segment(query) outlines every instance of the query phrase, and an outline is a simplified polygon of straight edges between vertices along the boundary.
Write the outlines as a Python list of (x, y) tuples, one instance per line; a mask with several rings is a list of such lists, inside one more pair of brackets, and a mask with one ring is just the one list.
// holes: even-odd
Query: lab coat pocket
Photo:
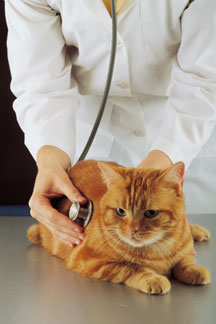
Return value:
[[(87, 155), (87, 158), (98, 158), (96, 157), (104, 158), (108, 157), (110, 153), (113, 144), (114, 138), (114, 136), (104, 129), (100, 127), (99, 127), (96, 134), (91, 146)], [(86, 144), (91, 133), (92, 129), (93, 126), (84, 121), (77, 121), (76, 128), (76, 155), (78, 159), (80, 156)]]

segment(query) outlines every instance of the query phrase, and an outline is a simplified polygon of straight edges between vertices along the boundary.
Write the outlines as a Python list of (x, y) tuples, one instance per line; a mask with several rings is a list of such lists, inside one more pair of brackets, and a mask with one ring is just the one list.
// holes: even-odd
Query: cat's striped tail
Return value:
[(30, 226), (27, 232), (27, 236), (29, 240), (36, 244), (40, 244), (41, 243), (40, 230), (40, 226), (39, 224), (35, 224)]

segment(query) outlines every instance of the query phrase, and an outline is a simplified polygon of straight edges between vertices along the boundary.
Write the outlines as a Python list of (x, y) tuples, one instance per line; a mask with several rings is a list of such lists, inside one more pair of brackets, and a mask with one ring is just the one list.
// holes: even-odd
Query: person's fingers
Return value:
[(69, 239), (68, 237), (69, 236), (64, 233), (58, 230), (56, 227), (48, 225), (47, 227), (54, 237), (65, 244), (73, 248), (74, 247), (82, 243), (82, 240), (78, 239), (75, 237), (73, 237)]
[(62, 238), (58, 238), (56, 235), (56, 231), (52, 229), (54, 228), (47, 226), (48, 230), (50, 231), (54, 238), (59, 240), (60, 241), (64, 244), (70, 247), (71, 248), (73, 248), (77, 245), (72, 243), (71, 242), (66, 240)]
[(68, 231), (67, 228), (65, 232), (64, 229), (65, 228), (60, 228), (55, 224), (53, 224), (45, 219), (41, 215), (37, 215), (37, 220), (48, 228), (49, 228), (51, 232), (55, 234), (54, 236), (60, 240), (63, 241), (65, 241), (76, 244), (80, 244), (84, 238), (85, 237), (83, 233), (79, 234), (79, 233), (72, 231)]
[[(77, 245), (75, 244), (74, 244), (69, 241), (65, 240), (61, 238), (62, 239), (59, 239), (62, 243), (72, 248), (73, 248)], [(57, 238), (55, 232), (53, 232), (51, 227), (47, 226), (48, 230), (52, 233), (53, 237)]]
[(72, 231), (68, 232), (64, 232), (64, 229), (59, 228), (56, 224), (52, 224), (51, 222), (47, 221), (47, 218), (45, 218), (38, 214), (37, 213), (37, 217), (34, 212), (31, 211), (32, 218), (33, 217), (37, 219), (37, 220), (48, 228), (53, 235), (55, 237), (64, 243), (70, 246), (71, 247), (73, 247), (74, 243), (76, 245), (81, 244), (83, 239), (84, 239), (84, 233), (80, 234), (76, 232)]
[(38, 220), (43, 224), (52, 225), (61, 229), (61, 231), (66, 232), (69, 236), (71, 232), (72, 232), (76, 233), (80, 235), (82, 231), (82, 227), (77, 224), (73, 222), (66, 216), (62, 214), (52, 207), (50, 202), (48, 198), (43, 196), (36, 195), (30, 200), (29, 204), (31, 208), (31, 213), (32, 217), (37, 219)]
[(60, 187), (62, 192), (71, 202), (80, 201), (78, 202), (82, 204), (86, 203), (87, 200), (80, 192), (72, 183), (70, 179), (66, 173), (66, 176), (59, 179), (58, 185), (59, 189)]

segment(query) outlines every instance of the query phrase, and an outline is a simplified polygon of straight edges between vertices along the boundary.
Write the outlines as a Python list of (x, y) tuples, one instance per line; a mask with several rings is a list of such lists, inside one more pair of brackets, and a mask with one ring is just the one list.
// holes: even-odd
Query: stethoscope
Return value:
[[(110, 59), (106, 82), (104, 91), (101, 103), (98, 114), (96, 118), (95, 122), (88, 140), (77, 162), (83, 160), (87, 154), (93, 141), (103, 115), (109, 92), (113, 73), (114, 64), (116, 51), (117, 31), (117, 22), (116, 7), (115, 0), (111, 0), (112, 24), (112, 43), (111, 50)], [(69, 211), (69, 215), (68, 215), (70, 219), (78, 224), (83, 228), (87, 226), (91, 218), (93, 211), (93, 204), (91, 200), (87, 199), (87, 203), (84, 205), (80, 205), (78, 201), (75, 201), (71, 206)]]

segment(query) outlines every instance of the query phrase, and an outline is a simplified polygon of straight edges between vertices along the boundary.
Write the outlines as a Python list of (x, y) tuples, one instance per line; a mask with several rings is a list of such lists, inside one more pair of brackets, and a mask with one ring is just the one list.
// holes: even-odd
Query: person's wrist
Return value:
[(54, 146), (48, 145), (44, 145), (46, 146), (42, 146), (38, 151), (37, 156), (37, 163), (38, 169), (47, 168), (52, 167), (50, 166), (60, 167), (64, 169), (65, 171), (68, 170), (68, 169), (70, 165), (70, 159), (68, 155), (65, 152), (58, 148)]
[(173, 164), (171, 160), (168, 156), (168, 155), (161, 151), (157, 150), (152, 150), (148, 155), (138, 166), (138, 168), (150, 168), (161, 169), (165, 169), (169, 167)]

